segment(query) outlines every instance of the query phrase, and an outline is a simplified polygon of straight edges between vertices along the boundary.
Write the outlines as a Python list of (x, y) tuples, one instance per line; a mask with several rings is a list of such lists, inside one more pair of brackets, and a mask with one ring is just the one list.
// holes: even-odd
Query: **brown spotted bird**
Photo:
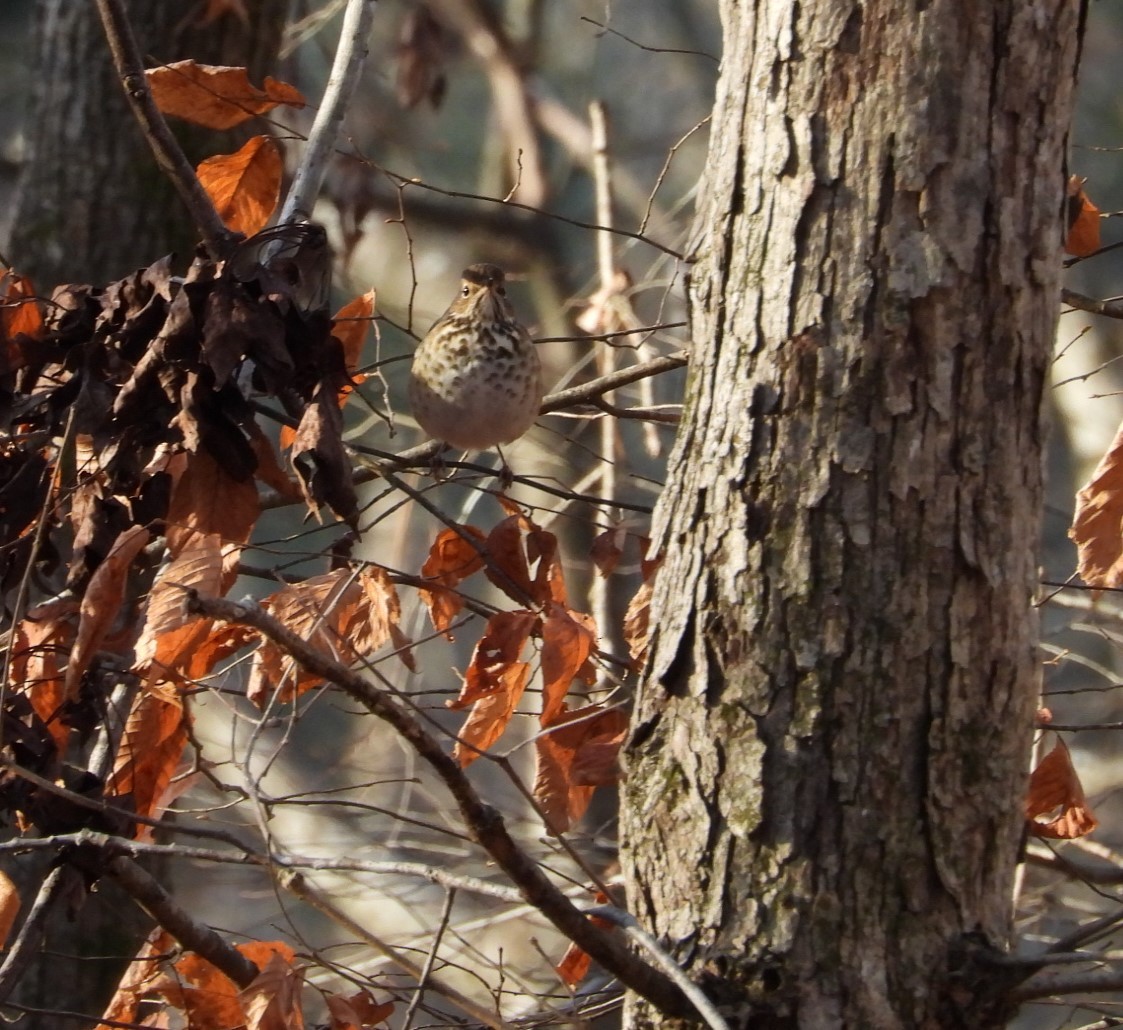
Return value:
[(462, 450), (483, 450), (516, 440), (533, 425), (543, 398), (540, 360), (526, 328), (518, 321), (505, 292), (505, 273), (498, 266), (482, 263), (473, 265), (463, 271), (459, 292), (444, 315), (431, 328), (415, 352), (409, 383), (409, 395), (413, 414), (421, 428), (433, 438)]

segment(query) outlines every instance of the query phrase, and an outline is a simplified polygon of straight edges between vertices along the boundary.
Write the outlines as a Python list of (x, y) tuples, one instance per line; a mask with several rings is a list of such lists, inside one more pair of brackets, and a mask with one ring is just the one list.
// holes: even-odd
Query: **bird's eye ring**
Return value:
[(466, 284), (461, 287), (461, 293), (462, 297), (468, 297), (471, 291), (469, 285)]

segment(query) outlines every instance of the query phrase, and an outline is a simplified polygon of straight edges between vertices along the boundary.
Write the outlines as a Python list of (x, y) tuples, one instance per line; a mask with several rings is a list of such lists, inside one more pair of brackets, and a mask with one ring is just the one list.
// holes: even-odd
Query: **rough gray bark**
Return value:
[[(170, 183), (155, 164), (114, 74), (95, 4), (70, 0), (38, 0), (35, 35), (36, 96), (26, 130), (28, 144), (6, 256), (46, 292), (60, 282), (106, 282), (173, 250), (189, 255), (197, 235)], [(248, 66), (256, 83), (266, 74), (277, 74), (277, 52), (290, 0), (263, 0), (253, 5), (250, 26), (228, 15), (205, 27), (198, 24), (204, 6), (155, 0), (134, 0), (127, 8), (142, 47), (154, 63), (192, 57), (202, 62)], [(198, 160), (209, 153), (233, 151), (243, 141), (234, 134), (203, 133), (179, 122), (172, 127)]]
[[(785, 4), (723, 0), (725, 46), (691, 292), (694, 353), (687, 412), (657, 521), (666, 559), (655, 593), (651, 656), (637, 705), (622, 812), (630, 906), (744, 1027), (891, 1028), (1001, 1025), (1001, 1005), (970, 956), (1006, 944), (1038, 673), (1032, 605), (1042, 487), (1042, 396), (1058, 307), (1064, 158), (1082, 14), (1080, 0), (1004, 0), (992, 3), (807, 0)], [(631, 1005), (630, 1026), (675, 1026), (642, 1004)]]

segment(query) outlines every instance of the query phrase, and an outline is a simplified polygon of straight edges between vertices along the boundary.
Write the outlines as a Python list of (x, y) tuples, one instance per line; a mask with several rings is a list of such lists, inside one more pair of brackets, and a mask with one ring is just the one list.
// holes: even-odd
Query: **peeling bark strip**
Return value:
[[(1043, 386), (1058, 308), (1065, 150), (1082, 13), (1080, 0), (1005, 0), (991, 4), (724, 0), (726, 51), (718, 92), (692, 293), (694, 356), (686, 416), (658, 517), (667, 560), (657, 580), (650, 661), (635, 715), (623, 812), (630, 907), (741, 1025), (808, 1029), (1000, 1026), (1002, 1005), (958, 966), (970, 940), (1005, 945), (1037, 678), (1032, 610), (1041, 492)], [(631, 1027), (676, 1026), (639, 1001), (630, 1006)]]

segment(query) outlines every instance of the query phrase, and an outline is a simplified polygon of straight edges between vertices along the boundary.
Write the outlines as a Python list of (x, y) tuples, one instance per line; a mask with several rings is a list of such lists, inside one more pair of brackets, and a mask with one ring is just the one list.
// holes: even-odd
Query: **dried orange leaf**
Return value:
[(1073, 766), (1067, 746), (1058, 738), (1056, 745), (1032, 773), (1026, 803), (1027, 831), (1039, 837), (1061, 839), (1075, 839), (1091, 832), (1099, 825), (1087, 802), (1078, 776)]
[(13, 271), (7, 270), (0, 274), (0, 337), (11, 342), (16, 336), (22, 334), (32, 338), (37, 338), (43, 334), (43, 318), (36, 299), (34, 288), (29, 278)]
[[(564, 983), (568, 985), (571, 990), (577, 987), (587, 974), (591, 964), (590, 957), (580, 948), (575, 944), (571, 943), (561, 961), (555, 968)], [(587, 917), (593, 924), (604, 929), (611, 929), (614, 924), (601, 917), (593, 915)], [(596, 896), (597, 904), (605, 905), (610, 904), (610, 900), (603, 892), (597, 891)]]
[(294, 967), (279, 954), (274, 953), (258, 975), (238, 996), (245, 1013), (247, 1030), (303, 1030), (304, 1025), (300, 997), (303, 984), (303, 970)]
[(599, 534), (593, 541), (590, 554), (600, 574), (606, 577), (614, 571), (618, 564), (623, 553), (623, 545), (627, 532), (620, 527), (612, 527)]
[(499, 612), (489, 618), (485, 631), (475, 648), (458, 698), (447, 703), (448, 707), (456, 709), (465, 708), (479, 699), (502, 688), (504, 675), (508, 667), (518, 662), (525, 644), (539, 618), (535, 613), (523, 610), (509, 612)]
[[(592, 705), (577, 710), (560, 712), (546, 732), (535, 739), (536, 773), (533, 794), (542, 812), (548, 832), (556, 835), (568, 829), (585, 813), (596, 786), (616, 782), (615, 762), (627, 725), (626, 716), (618, 710)], [(578, 763), (583, 761), (584, 767), (578, 776)]]
[(341, 307), (333, 317), (332, 335), (339, 341), (343, 348), (345, 366), (350, 374), (359, 364), (363, 348), (371, 325), (375, 307), (376, 293), (373, 288)]
[(65, 688), (68, 699), (77, 699), (82, 677), (94, 655), (104, 642), (124, 600), (127, 576), (132, 562), (151, 539), (151, 533), (143, 526), (132, 526), (119, 535), (106, 557), (93, 573), (80, 605), (80, 618), (76, 641), (65, 674)]
[[(137, 697), (124, 728), (114, 768), (106, 786), (107, 795), (117, 797), (131, 796), (134, 809), (139, 815), (157, 819), (170, 799), (168, 791), (187, 740), (187, 716), (181, 703), (171, 702), (146, 691)], [(136, 836), (138, 840), (152, 840), (152, 827), (138, 824)]]
[[(260, 502), (252, 479), (239, 480), (224, 469), (208, 450), (202, 448), (194, 453), (186, 453), (182, 469), (173, 488), (166, 521), (166, 537), (169, 550), (173, 558), (191, 545), (197, 535), (216, 535), (225, 541), (244, 545), (249, 539), (260, 513)], [(237, 553), (230, 559), (236, 561)]]
[(210, 197), (219, 215), (229, 229), (250, 236), (256, 234), (266, 226), (277, 204), (282, 176), (282, 161), (275, 143), (266, 136), (254, 136), (235, 153), (207, 158), (198, 165), (197, 172), (200, 183)]
[(364, 989), (346, 998), (340, 995), (325, 994), (324, 998), (332, 1020), (329, 1030), (365, 1030), (387, 1020), (394, 1010), (394, 1002), (376, 1004), (369, 992)]
[(654, 587), (654, 578), (662, 561), (662, 557), (655, 559), (641, 561), (641, 569), (644, 580), (626, 609), (623, 622), (623, 637), (629, 648), (633, 668), (639, 670), (645, 662), (650, 641), (650, 610)]
[(1121, 424), (1108, 450), (1097, 466), (1089, 482), (1078, 491), (1073, 523), (1068, 534), (1076, 545), (1078, 556), (1077, 573), (1088, 585), (1098, 587), (1123, 587), (1123, 424)]
[(434, 628), (452, 640), (448, 628), (463, 606), (463, 602), (454, 589), (459, 583), (482, 568), (483, 562), (478, 549), (470, 544), (469, 537), (483, 544), (486, 538), (482, 531), (472, 525), (461, 525), (455, 530), (448, 528), (439, 533), (421, 570), (422, 578), (440, 584), (422, 589), (422, 597), (427, 605)]
[(20, 908), (20, 900), (19, 893), (14, 883), (4, 872), (0, 870), (0, 949), (5, 946), (12, 927)]
[(1083, 188), (1087, 180), (1074, 175), (1069, 178), (1067, 189), (1067, 217), (1068, 229), (1063, 249), (1068, 253), (1080, 257), (1085, 257), (1099, 250), (1101, 245), (1100, 229), (1101, 223), (1101, 212), (1088, 197)]
[(484, 571), (489, 580), (517, 603), (524, 604), (529, 600), (541, 603), (565, 603), (567, 593), (560, 563), (556, 536), (540, 528), (507, 499), (503, 498), (501, 502), (505, 508), (514, 512), (494, 528), (487, 538), (487, 550), (491, 561)]
[[(348, 665), (391, 640), (407, 667), (412, 661), (408, 641), (398, 628), (400, 608), (396, 592), (385, 570), (369, 566), (358, 574), (344, 567), (283, 588), (264, 600), (261, 605), (287, 627), (318, 651)], [(253, 656), (247, 691), (249, 701), (262, 706), (275, 691), (279, 700), (288, 701), (323, 682), (322, 677), (305, 670), (281, 648), (267, 640), (262, 640)]]
[(189, 59), (147, 70), (145, 74), (155, 102), (162, 112), (212, 129), (228, 129), (281, 104), (301, 109), (307, 101), (298, 90), (286, 83), (267, 77), (261, 90), (250, 83), (246, 69), (239, 67), (202, 65)]
[(212, 620), (186, 613), (184, 603), (188, 590), (194, 590), (204, 597), (221, 597), (232, 583), (233, 574), (223, 572), (223, 542), (216, 534), (197, 534), (191, 537), (191, 544), (161, 570), (151, 589), (143, 627), (135, 649), (134, 671), (142, 675), (148, 672), (150, 685), (157, 679), (179, 681), (180, 671), (194, 661), (197, 648), (211, 634)]
[(530, 663), (516, 662), (505, 667), (500, 677), (498, 689), (476, 701), (458, 734), (458, 739), (453, 751), (453, 757), (465, 768), (483, 753), (503, 734), (524, 692), (530, 676)]
[[(174, 940), (162, 927), (156, 926), (142, 945), (120, 981), (113, 996), (103, 1012), (102, 1019), (119, 1024), (136, 1021), (138, 1007), (142, 996), (152, 989), (152, 984), (158, 973), (161, 959), (174, 949)], [(101, 1022), (93, 1030), (111, 1030), (108, 1022)]]
[(542, 649), (541, 662), (543, 681), (543, 696), (540, 722), (542, 726), (550, 726), (564, 707), (564, 699), (573, 680), (580, 675), (587, 682), (591, 682), (591, 671), (586, 663), (596, 647), (597, 637), (595, 624), (591, 617), (556, 604), (551, 606), (542, 628)]
[(67, 599), (51, 601), (32, 609), (14, 629), (12, 654), (9, 670), (10, 683), (18, 691), (27, 695), (35, 712), (47, 726), (59, 755), (64, 754), (68, 745), (69, 729), (58, 716), (66, 699), (62, 667), (64, 657), (71, 652), (78, 623), (79, 602)]

